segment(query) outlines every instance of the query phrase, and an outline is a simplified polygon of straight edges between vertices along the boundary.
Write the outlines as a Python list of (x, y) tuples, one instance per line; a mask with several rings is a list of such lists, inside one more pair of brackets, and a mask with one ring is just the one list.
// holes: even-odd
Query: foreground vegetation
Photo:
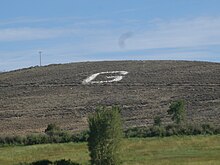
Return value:
[[(124, 139), (122, 143), (122, 160), (124, 165), (153, 164), (164, 165), (181, 164), (183, 165), (188, 164), (192, 165), (196, 164), (203, 165), (220, 164), (220, 135), (211, 135), (203, 136), (199, 136), (190, 136), (178, 137), (176, 136), (160, 138), (159, 137), (149, 138), (142, 138)], [(9, 165), (16, 164), (20, 162), (32, 162), (45, 159), (52, 161), (63, 159), (70, 159), (75, 162), (82, 164), (89, 164), (89, 152), (87, 147), (87, 143), (65, 143), (61, 144), (46, 144), (27, 146), (16, 146), (0, 147), (0, 164)]]
[(123, 132), (121, 119), (120, 114), (120, 109), (117, 107), (108, 108), (104, 107), (100, 107), (93, 115), (89, 117), (89, 129), (88, 148), (90, 153), (91, 161), (90, 160), (91, 165), (120, 165), (121, 163), (121, 144), (123, 136)]
[[(164, 126), (160, 126), (156, 125), (149, 127), (138, 127), (130, 128), (124, 131), (124, 136), (127, 138), (134, 138), (139, 137), (137, 138), (154, 137), (164, 137), (176, 135), (178, 136), (193, 135), (216, 135), (220, 134), (220, 128), (219, 126), (215, 126), (208, 124), (183, 124), (179, 125), (175, 124), (169, 124), (171, 125)], [(54, 131), (50, 131), (43, 134), (33, 134), (25, 136), (10, 136), (0, 137), (0, 146), (17, 145), (31, 145), (40, 144), (57, 143), (78, 142), (86, 142), (88, 141), (89, 133), (88, 131), (84, 131), (78, 134), (71, 134), (70, 132), (59, 130), (52, 130)]]
[[(140, 128), (131, 128), (125, 131), (125, 137), (129, 138), (133, 137), (133, 139), (123, 139), (123, 132), (120, 114), (120, 109), (117, 107), (100, 107), (94, 114), (89, 117), (89, 131), (79, 135), (81, 136), (71, 135), (70, 133), (63, 130), (55, 124), (49, 124), (44, 133), (45, 134), (34, 135), (23, 137), (8, 137), (0, 138), (0, 144), (2, 144), (3, 151), (4, 152), (4, 146), (6, 149), (16, 145), (35, 145), (37, 149), (41, 145), (37, 146), (34, 144), (59, 143), (67, 143), (65, 144), (60, 144), (59, 149), (62, 148), (60, 151), (54, 148), (49, 145), (45, 145), (44, 152), (51, 148), (50, 154), (45, 154), (46, 158), (40, 157), (42, 159), (36, 159), (38, 154), (38, 150), (31, 153), (32, 147), (30, 147), (30, 151), (25, 152), (35, 156), (33, 161), (26, 159), (28, 155), (24, 155), (25, 159), (17, 160), (13, 157), (14, 164), (21, 165), (78, 165), (82, 164), (103, 165), (136, 164), (134, 163), (143, 164), (185, 164), (194, 164), (192, 163), (201, 164), (211, 164), (220, 162), (218, 158), (220, 149), (219, 135), (215, 136), (206, 136), (220, 133), (220, 129), (207, 124), (197, 125), (192, 125), (185, 122), (185, 112), (184, 101), (180, 100), (172, 103), (167, 113), (172, 116), (173, 124), (162, 126), (161, 116), (155, 116), (154, 121), (154, 125), (148, 128), (146, 127)], [(66, 142), (87, 142), (87, 148), (84, 143), (79, 143), (76, 145), (81, 145), (82, 153), (77, 150), (74, 152), (72, 148), (68, 148), (68, 152), (73, 154), (76, 152), (80, 155), (84, 154), (83, 158), (80, 162), (77, 157), (70, 156), (67, 159), (68, 154), (62, 155), (66, 157), (58, 159), (57, 155), (65, 153), (67, 147), (72, 146), (74, 149), (76, 144), (69, 144)], [(172, 135), (181, 135), (177, 139)], [(193, 137), (188, 135), (200, 135), (201, 136)], [(55, 156), (55, 160), (51, 160), (51, 156)], [(167, 136), (173, 136), (169, 138), (161, 138)], [(137, 137), (140, 138), (146, 138), (147, 139), (135, 139)], [(154, 139), (148, 139), (147, 137), (154, 137)], [(6, 164), (8, 162), (2, 158), (2, 159)], [(11, 154), (5, 154), (6, 157)], [(41, 151), (38, 155), (42, 155)], [(88, 154), (91, 158), (88, 159)]]
[[(90, 143), (94, 148), (93, 141), (95, 145), (101, 144), (102, 147), (104, 143), (107, 145), (105, 137), (107, 140), (112, 139), (116, 139), (115, 142), (120, 140), (115, 137), (122, 137), (122, 124), (120, 115), (120, 111), (119, 107), (113, 107), (106, 108), (108, 107), (99, 107), (95, 113), (89, 119), (89, 130), (86, 130), (78, 134), (71, 134), (70, 132), (63, 130), (55, 124), (49, 124), (45, 130), (44, 134), (33, 134), (25, 136), (10, 136), (0, 137), (0, 145), (30, 145), (39, 144), (56, 143), (79, 142), (87, 142), (90, 136), (92, 144)], [(215, 126), (211, 124), (207, 123), (204, 124), (188, 123), (185, 120), (185, 100), (177, 100), (172, 103), (167, 111), (174, 123), (173, 124), (163, 125), (160, 116), (155, 116), (154, 121), (154, 125), (147, 127), (139, 127), (129, 128), (126, 130), (124, 130), (124, 136), (128, 138), (133, 137), (137, 137), (141, 138), (148, 137), (161, 137), (177, 135), (215, 135), (220, 134), (220, 129), (219, 125)], [(104, 139), (103, 143), (100, 141)]]

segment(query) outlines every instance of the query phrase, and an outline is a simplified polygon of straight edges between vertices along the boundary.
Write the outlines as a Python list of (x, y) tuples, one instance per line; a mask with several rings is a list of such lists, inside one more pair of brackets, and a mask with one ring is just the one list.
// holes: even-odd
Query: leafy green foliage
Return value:
[(176, 124), (180, 124), (183, 120), (184, 122), (185, 116), (185, 101), (181, 100), (179, 100), (174, 102), (173, 102), (170, 106), (168, 111), (167, 111), (169, 115), (172, 115), (172, 119)]
[(72, 137), (72, 141), (77, 142), (84, 142), (88, 141), (89, 135), (89, 134), (88, 130), (84, 130), (86, 131), (83, 131), (77, 134), (74, 134)]
[(53, 136), (59, 134), (61, 131), (60, 127), (53, 123), (54, 124), (49, 124), (45, 130), (45, 133), (50, 136)]
[(214, 127), (213, 125), (209, 124), (169, 124), (171, 125), (163, 126), (158, 126), (144, 127), (140, 127), (130, 128), (125, 131), (125, 137), (130, 137), (128, 138), (135, 137), (142, 137), (140, 138), (147, 137), (160, 137), (178, 135), (178, 136), (185, 135), (204, 135), (208, 134), (209, 135), (216, 134), (220, 134), (220, 130), (219, 127)]
[[(218, 126), (214, 126), (211, 124), (205, 123), (207, 124), (197, 124), (193, 123), (195, 124), (172, 124), (164, 126), (160, 126), (154, 125), (150, 127), (135, 127), (124, 130), (124, 134), (126, 138), (139, 137), (141, 138), (146, 137), (155, 137), (160, 136), (160, 137), (176, 135), (204, 135), (208, 134), (209, 135), (220, 134), (220, 127)], [(35, 134), (24, 136), (12, 136), (0, 137), (0, 145), (30, 145), (39, 144), (56, 143), (77, 142), (86, 142), (88, 141), (89, 133), (88, 131), (81, 131), (83, 132), (77, 134), (73, 134), (73, 135), (68, 132), (65, 132), (61, 133), (57, 136), (49, 136), (45, 134)]]
[(30, 163), (20, 163), (17, 165), (81, 165), (79, 163), (73, 162), (70, 160), (60, 159), (62, 160), (58, 160), (54, 162), (47, 160), (41, 160)]
[(81, 165), (79, 163), (73, 162), (70, 160), (61, 159), (61, 160), (56, 161), (55, 160), (54, 165)]
[(98, 109), (97, 110), (94, 115), (89, 117), (89, 130), (88, 147), (90, 152), (91, 160), (91, 164), (94, 165), (117, 165), (121, 163), (120, 160), (120, 143), (122, 139), (123, 134), (122, 131), (122, 126), (119, 107), (105, 108), (107, 107), (102, 107)]
[(37, 161), (30, 164), (32, 165), (52, 165), (52, 162), (48, 160), (41, 160), (39, 161)]

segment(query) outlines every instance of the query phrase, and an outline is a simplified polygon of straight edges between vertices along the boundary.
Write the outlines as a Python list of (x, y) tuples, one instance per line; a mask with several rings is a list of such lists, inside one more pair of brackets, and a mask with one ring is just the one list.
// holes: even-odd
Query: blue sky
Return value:
[(111, 60), (190, 60), (220, 62), (220, 0), (115, 0), (17, 0), (0, 0), (0, 71), (12, 70), (27, 67), (39, 65), (39, 56), (38, 52), (42, 50), (42, 59), (43, 65), (55, 63), (64, 63), (84, 61)]

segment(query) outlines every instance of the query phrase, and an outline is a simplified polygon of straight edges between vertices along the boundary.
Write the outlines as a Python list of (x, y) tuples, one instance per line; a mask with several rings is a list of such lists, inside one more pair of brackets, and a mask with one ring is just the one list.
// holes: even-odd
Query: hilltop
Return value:
[(87, 128), (87, 116), (99, 105), (118, 105), (122, 106), (122, 114), (125, 127), (151, 125), (155, 115), (161, 115), (164, 123), (172, 122), (166, 112), (171, 101), (179, 99), (184, 99), (187, 103), (187, 120), (191, 122), (208, 123), (219, 125), (220, 107), (220, 63), (181, 61), (105, 61), (103, 62), (88, 62), (52, 65), (41, 67), (35, 67), (8, 72), (0, 73), (0, 134), (24, 134), (43, 131), (49, 123), (57, 123), (62, 127), (69, 130), (76, 131), (82, 130)]

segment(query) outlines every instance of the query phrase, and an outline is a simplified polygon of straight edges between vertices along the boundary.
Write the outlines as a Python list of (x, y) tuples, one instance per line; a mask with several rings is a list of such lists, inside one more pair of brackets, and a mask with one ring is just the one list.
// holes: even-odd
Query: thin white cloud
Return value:
[(48, 18), (36, 18), (22, 17), (18, 17), (16, 18), (5, 20), (1, 20), (0, 22), (0, 26), (11, 25), (17, 25), (22, 24), (20, 25), (24, 24), (22, 25), (31, 24), (33, 23), (33, 24), (50, 23), (54, 23), (65, 22), (80, 21), (84, 21), (89, 19), (90, 18), (74, 17), (64, 17)]
[(180, 20), (168, 22), (162, 22), (156, 25), (156, 28), (151, 30), (143, 30), (141, 33), (137, 34), (133, 37), (133, 40), (129, 40), (128, 46), (129, 45), (130, 45), (130, 49), (141, 49), (162, 48), (185, 47), (190, 47), (199, 46), (205, 45), (220, 44), (220, 18), (196, 18), (198, 19), (188, 20)]
[[(197, 18), (199, 19), (187, 20), (180, 20), (168, 22), (164, 22), (156, 23), (153, 28), (149, 29), (142, 28), (142, 30), (138, 31), (131, 30), (134, 34), (132, 38), (127, 42), (126, 50), (130, 50), (153, 49), (165, 48), (186, 47), (192, 47), (199, 46), (220, 44), (220, 18)], [(95, 51), (118, 51), (118, 46), (116, 43), (120, 37), (127, 29), (120, 28), (120, 30), (112, 29), (111, 33), (108, 30), (102, 29), (102, 36), (100, 32), (94, 33), (95, 35), (88, 37), (89, 41), (82, 44), (84, 46), (88, 46), (87, 49), (91, 48)]]
[[(92, 20), (85, 18), (74, 18), (64, 17), (64, 18), (36, 19), (27, 19), (9, 20), (4, 23), (7, 24), (16, 24), (23, 23), (25, 27), (20, 27), (20, 26), (12, 28), (0, 28), (0, 42), (17, 41), (38, 40), (55, 38), (68, 36), (73, 38), (77, 36), (77, 37), (81, 37), (81, 38), (89, 36), (101, 36), (104, 34), (109, 34), (105, 28), (99, 28), (100, 26), (109, 27), (106, 25), (110, 25), (114, 22), (111, 20), (101, 20), (103, 19), (98, 20), (96, 19)], [(44, 26), (37, 26), (33, 27), (32, 23), (37, 23), (37, 22), (50, 24), (50, 22), (54, 22), (56, 24), (51, 26), (53, 27), (49, 27), (41, 28)], [(64, 22), (67, 21), (67, 23)], [(0, 24), (1, 25), (2, 21)]]
[[(112, 20), (100, 20), (96, 19), (92, 20), (86, 19), (73, 22), (72, 23), (70, 18), (62, 18), (71, 22), (71, 29), (63, 27), (61, 28), (56, 27), (52, 28), (20, 28), (0, 28), (0, 41), (18, 41), (33, 40), (60, 37), (68, 35), (74, 38), (75, 36), (92, 38), (95, 40), (100, 37), (107, 38), (117, 38), (122, 34), (128, 31), (132, 31), (134, 35), (131, 40), (127, 43), (130, 50), (131, 49), (141, 49), (154, 48), (194, 46), (208, 44), (216, 44), (220, 43), (220, 17), (207, 17), (205, 18), (187, 19), (168, 21), (164, 21), (160, 20), (147, 22), (138, 20), (133, 21), (133, 20), (129, 22), (128, 20), (121, 21), (121, 24)], [(33, 20), (28, 21), (44, 21), (40, 19)], [(131, 28), (134, 24), (139, 28)], [(49, 21), (49, 19), (45, 19), (45, 21)], [(135, 29), (140, 29), (136, 32)], [(108, 26), (101, 26), (103, 25), (110, 25)], [(84, 45), (85, 43), (81, 43)], [(26, 20), (19, 20), (22, 21)]]
[[(123, 52), (139, 51), (143, 50), (144, 51), (151, 49), (155, 50), (151, 56), (146, 56), (150, 59), (194, 59), (199, 60), (199, 56), (202, 59), (208, 59), (209, 55), (211, 60), (213, 55), (216, 60), (218, 55), (202, 50), (203, 47), (213, 45), (220, 45), (220, 17), (200, 17), (202, 18), (186, 19), (167, 21), (160, 20), (148, 22), (142, 21), (126, 21), (126, 24), (121, 23), (121, 26), (115, 26), (115, 21), (93, 20), (87, 20), (88, 24), (85, 22), (81, 24), (79, 23), (76, 29), (74, 25), (73, 28), (24, 28), (0, 29), (0, 41), (14, 41), (37, 40), (55, 38), (66, 36), (73, 39), (70, 43), (64, 40), (56, 43), (56, 45), (44, 46), (44, 53), (59, 59), (61, 56), (63, 61), (76, 58), (78, 62), (81, 59), (85, 61), (86, 59), (91, 60), (90, 55), (94, 53), (94, 59), (101, 59), (95, 56), (95, 54), (106, 53), (113, 53), (118, 52), (119, 56)], [(37, 49), (33, 52), (29, 51), (25, 52), (0, 52), (0, 57), (7, 53), (7, 56), (12, 58), (16, 56), (28, 57), (31, 54), (37, 54)], [(128, 31), (132, 31), (133, 35), (126, 42), (126, 47), (122, 50), (118, 44), (118, 40), (123, 33)], [(172, 52), (162, 53), (157, 51), (157, 50), (166, 48), (172, 48)], [(199, 49), (187, 52), (179, 51), (181, 49), (185, 49), (186, 47), (191, 48), (197, 47)], [(87, 25), (93, 21), (97, 28), (88, 26)], [(74, 40), (76, 36), (82, 39), (79, 42)], [(104, 23), (111, 25), (109, 26), (99, 26)], [(135, 24), (135, 28), (132, 28), (133, 23)], [(24, 57), (21, 61), (25, 61)], [(7, 61), (3, 62), (7, 64)], [(138, 28), (136, 28), (138, 24)]]
[(52, 24), (56, 26), (63, 25), (76, 25), (85, 26), (85, 25), (89, 26), (90, 25), (98, 25), (96, 26), (102, 25), (106, 25), (111, 23), (115, 21), (108, 19), (95, 19), (91, 17), (65, 17), (47, 18), (35, 18), (23, 17), (19, 17), (17, 18), (6, 20), (0, 20), (0, 27), (15, 26), (29, 26), (33, 25), (37, 27), (43, 26), (46, 24)]
[(77, 29), (67, 28), (8, 28), (4, 29), (0, 29), (0, 41), (4, 42), (9, 41), (18, 41), (35, 40), (48, 39), (53, 38), (66, 36), (71, 34), (73, 34), (71, 35), (79, 33)]
[(196, 18), (198, 19), (186, 20), (180, 20), (168, 22), (161, 22), (154, 25), (155, 27), (149, 30), (144, 28), (140, 31), (132, 31), (133, 35), (126, 43), (126, 47), (122, 50), (120, 48), (118, 44), (118, 40), (123, 33), (126, 32), (124, 28), (119, 30), (114, 29), (111, 31), (103, 29), (97, 32), (93, 31), (93, 36), (87, 36), (87, 40), (85, 42), (76, 44), (76, 46), (71, 48), (79, 53), (84, 50), (87, 50), (87, 53), (100, 53), (128, 51), (142, 50), (149, 49), (174, 48), (196, 47), (201, 46), (216, 45), (220, 44), (220, 18)]

